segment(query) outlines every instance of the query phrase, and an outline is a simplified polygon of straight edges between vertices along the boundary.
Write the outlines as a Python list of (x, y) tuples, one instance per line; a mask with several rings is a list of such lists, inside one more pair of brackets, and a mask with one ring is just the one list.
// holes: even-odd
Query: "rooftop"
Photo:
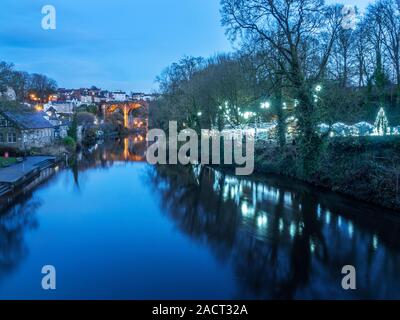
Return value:
[(53, 125), (43, 117), (47, 115), (43, 112), (20, 111), (2, 111), (3, 115), (22, 129), (34, 129), (53, 128)]

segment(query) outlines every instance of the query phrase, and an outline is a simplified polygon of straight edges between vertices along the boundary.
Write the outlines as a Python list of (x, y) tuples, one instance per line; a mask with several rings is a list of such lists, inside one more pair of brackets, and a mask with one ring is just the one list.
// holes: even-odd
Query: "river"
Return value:
[[(230, 173), (200, 166), (150, 166), (144, 160), (145, 147), (141, 135), (98, 145), (71, 161), (68, 167), (53, 168), (16, 197), (0, 214), (0, 299), (259, 299), (317, 299), (400, 298), (400, 219), (391, 212), (281, 177), (255, 175), (241, 179)], [(356, 269), (357, 290), (344, 290), (341, 285), (343, 276), (341, 270), (344, 265), (353, 265)], [(41, 271), (44, 265), (53, 265), (56, 270), (56, 290), (43, 290), (41, 284), (43, 275)]]

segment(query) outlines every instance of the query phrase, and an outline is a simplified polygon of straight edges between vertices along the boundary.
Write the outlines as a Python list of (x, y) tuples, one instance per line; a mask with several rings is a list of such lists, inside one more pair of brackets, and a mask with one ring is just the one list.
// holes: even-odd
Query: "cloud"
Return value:
[(41, 7), (47, 3), (37, 0), (2, 0), (3, 10), (0, 11), (0, 59), (15, 63), (19, 69), (47, 74), (63, 86), (87, 86), (94, 84), (112, 89), (135, 90), (151, 90), (154, 86), (154, 80), (163, 68), (185, 55), (210, 55), (217, 51), (230, 50), (230, 46), (219, 23), (218, 2), (214, 0), (135, 0), (125, 1), (121, 0), (103, 1), (87, 0), (83, 1), (51, 0), (57, 11), (57, 30), (42, 30), (41, 25)]

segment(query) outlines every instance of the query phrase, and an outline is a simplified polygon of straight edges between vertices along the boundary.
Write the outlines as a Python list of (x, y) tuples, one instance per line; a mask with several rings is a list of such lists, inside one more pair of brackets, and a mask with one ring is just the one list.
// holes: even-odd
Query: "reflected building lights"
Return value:
[(311, 253), (314, 253), (315, 251), (315, 245), (313, 241), (313, 240), (310, 239), (310, 249)]
[(234, 199), (235, 197), (235, 188), (233, 187), (231, 187), (230, 191), (231, 199)]
[(320, 205), (318, 205), (317, 210), (317, 218), (320, 219), (321, 217), (321, 209)]
[(329, 211), (327, 209), (325, 219), (327, 225), (329, 225), (331, 220), (331, 215)]
[(218, 193), (220, 188), (219, 180), (217, 178), (214, 180), (213, 187), (214, 192)]
[(265, 214), (261, 214), (263, 215), (258, 216), (257, 221), (257, 226), (261, 228), (262, 227), (266, 227), (268, 223), (268, 219), (266, 215)]
[(349, 223), (348, 228), (348, 233), (351, 238), (352, 238), (354, 230), (353, 225), (350, 221)]
[(263, 196), (263, 194), (264, 190), (262, 185), (260, 184), (258, 184), (257, 187), (257, 196), (259, 200), (262, 200)]
[(264, 197), (262, 197), (266, 200), (269, 200), (274, 203), (278, 201), (279, 195), (278, 191), (272, 188), (270, 189), (264, 189)]
[[(212, 186), (214, 190), (222, 193), (224, 201), (230, 200), (235, 202), (240, 211), (241, 216), (245, 219), (249, 219), (264, 237), (268, 225), (271, 221), (266, 212), (260, 210), (272, 205), (277, 205), (281, 200), (286, 207), (291, 207), (293, 214), (299, 214), (296, 209), (303, 210), (302, 205), (298, 201), (295, 195), (289, 191), (284, 191), (266, 184), (245, 179), (240, 179), (230, 176), (220, 176), (216, 174), (214, 178), (216, 179)], [(319, 221), (323, 221), (324, 225), (329, 225), (333, 224), (347, 233), (350, 238), (353, 238), (355, 232), (353, 223), (325, 208), (321, 204), (317, 204), (315, 212)], [(277, 224), (279, 234), (286, 234), (285, 225), (286, 224), (288, 236), (292, 239), (304, 236), (305, 228), (304, 222), (293, 217), (289, 218), (278, 215)], [(379, 242), (376, 235), (370, 239), (371, 246), (376, 250)], [(314, 252), (317, 243), (310, 241), (310, 250)], [(221, 179), (225, 179), (223, 185), (220, 184)], [(194, 167), (196, 174), (199, 167)]]
[(294, 223), (291, 223), (290, 226), (289, 231), (289, 235), (290, 233), (291, 238), (295, 238), (294, 237), (296, 233), (296, 227)]
[(292, 197), (291, 193), (285, 192), (284, 195), (284, 201), (287, 206), (292, 206)]
[(282, 218), (280, 218), (279, 221), (279, 231), (282, 232), (284, 228), (284, 224)]
[(378, 237), (375, 233), (373, 236), (373, 240), (372, 245), (373, 243), (373, 248), (376, 250), (378, 246)]
[(304, 226), (304, 222), (299, 222), (298, 229), (298, 233), (300, 237), (303, 233)]
[(241, 206), (241, 211), (243, 216), (245, 217), (249, 217), (254, 215), (254, 208), (246, 202), (243, 202)]
[(223, 193), (223, 197), (224, 201), (228, 200), (229, 198), (229, 185), (227, 184), (224, 185)]

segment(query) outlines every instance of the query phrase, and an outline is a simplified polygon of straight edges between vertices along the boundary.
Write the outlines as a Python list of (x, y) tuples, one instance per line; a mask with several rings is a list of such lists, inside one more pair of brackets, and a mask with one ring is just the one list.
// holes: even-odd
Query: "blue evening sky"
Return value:
[[(42, 73), (54, 78), (60, 87), (74, 88), (94, 85), (111, 90), (142, 91), (149, 92), (156, 88), (155, 79), (162, 69), (186, 55), (195, 56), (208, 56), (233, 49), (224, 34), (224, 30), (220, 25), (219, 0), (2, 0), (2, 10), (0, 10), (0, 61), (13, 62), (19, 70)], [(57, 30), (42, 30), (41, 25), (42, 16), (41, 9), (46, 4), (54, 5), (57, 11)], [(355, 4), (363, 7), (369, 0), (346, 0), (346, 4)]]

